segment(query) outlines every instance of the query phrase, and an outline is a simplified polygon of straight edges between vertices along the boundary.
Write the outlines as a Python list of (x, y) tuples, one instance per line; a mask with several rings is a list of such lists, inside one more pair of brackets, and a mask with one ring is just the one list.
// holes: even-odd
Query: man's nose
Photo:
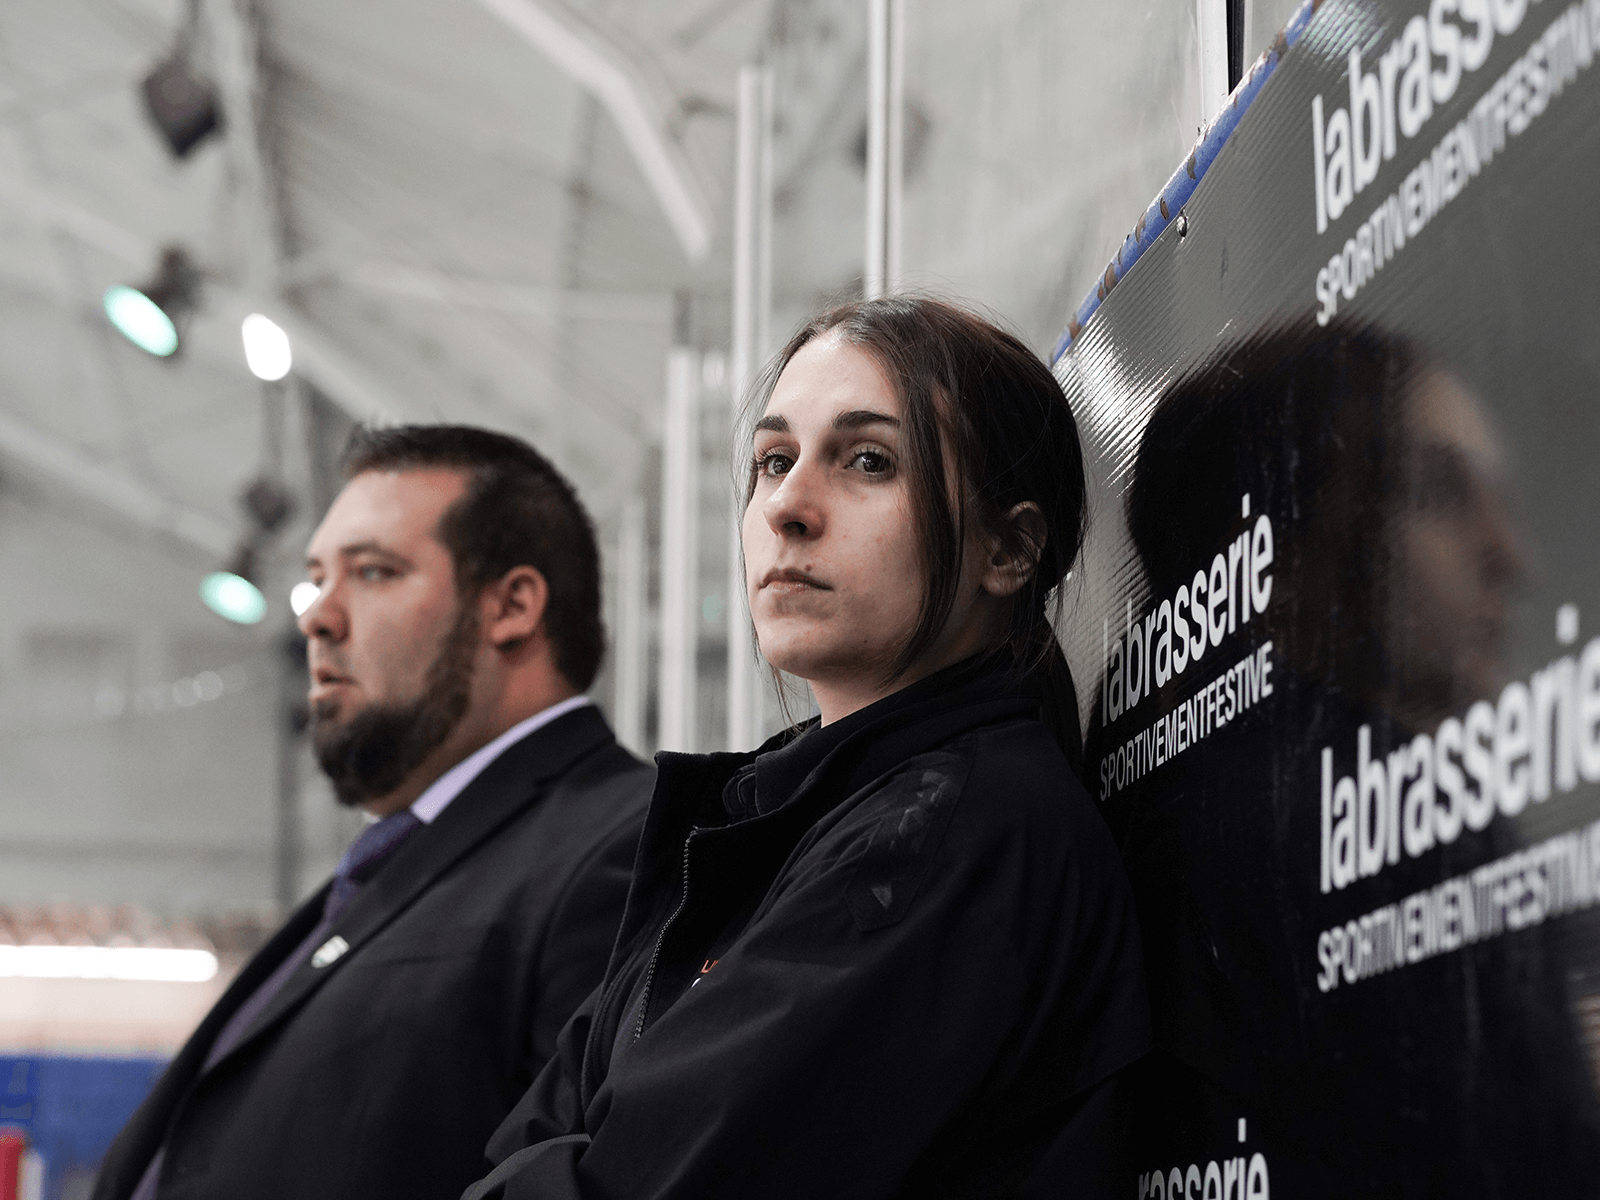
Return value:
[(331, 582), (322, 584), (312, 602), (297, 618), (297, 625), (304, 636), (309, 640), (318, 638), (333, 641), (342, 640), (347, 624), (346, 618), (333, 585)]

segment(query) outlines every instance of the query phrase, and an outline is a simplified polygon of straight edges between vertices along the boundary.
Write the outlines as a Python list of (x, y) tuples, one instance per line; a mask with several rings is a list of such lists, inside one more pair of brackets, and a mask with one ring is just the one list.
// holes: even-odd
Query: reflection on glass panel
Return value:
[(1038, 350), (1045, 353), (1141, 214), (1194, 142), (1200, 121), (1194, 5), (1183, 0), (1153, 0), (1136, 6), (1003, 0), (979, 7), (959, 0), (915, 0), (906, 5), (906, 110), (904, 267), (907, 284), (956, 295), (996, 309)]
[(865, 5), (858, 0), (799, 0), (775, 7), (766, 51), (775, 76), (774, 163), (774, 338), (781, 342), (798, 322), (828, 300), (858, 296), (862, 270), (865, 192), (867, 31)]
[[(1045, 353), (1141, 214), (1196, 139), (1200, 122), (1194, 6), (1181, 0), (1155, 0), (1134, 11), (1095, 4), (1005, 0), (980, 8), (954, 0), (912, 0), (905, 5), (905, 83), (903, 285), (948, 294), (994, 309)], [(801, 0), (775, 9), (767, 53), (776, 77), (774, 226), (775, 338), (826, 299), (860, 294), (867, 145), (867, 9), (855, 0)]]
[(1246, 70), (1269, 46), (1301, 4), (1303, 0), (1245, 0), (1245, 20), (1243, 64)]

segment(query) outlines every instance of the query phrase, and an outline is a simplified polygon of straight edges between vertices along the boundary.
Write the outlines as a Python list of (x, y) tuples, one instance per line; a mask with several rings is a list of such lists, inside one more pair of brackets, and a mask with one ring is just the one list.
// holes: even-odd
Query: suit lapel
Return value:
[[(568, 713), (517, 742), (492, 761), (432, 823), (414, 834), (358, 893), (327, 932), (321, 955), (315, 951), (292, 975), (221, 1062), (226, 1061), (301, 1004), (457, 862), (544, 795), (550, 782), (565, 774), (577, 761), (612, 742), (612, 733), (596, 707), (585, 706)], [(306, 924), (298, 935), (303, 939), (312, 927)], [(240, 996), (228, 1010), (233, 1012), (242, 1001)], [(340, 950), (334, 938), (344, 940)]]
[(150, 1094), (108, 1152), (102, 1170), (104, 1178), (123, 1180), (110, 1194), (126, 1194), (133, 1189), (144, 1169), (163, 1141), (175, 1112), (201, 1071), (215, 1039), (229, 1019), (282, 961), (305, 939), (315, 925), (327, 892), (326, 886), (294, 912), (285, 923), (244, 966), (163, 1073)]

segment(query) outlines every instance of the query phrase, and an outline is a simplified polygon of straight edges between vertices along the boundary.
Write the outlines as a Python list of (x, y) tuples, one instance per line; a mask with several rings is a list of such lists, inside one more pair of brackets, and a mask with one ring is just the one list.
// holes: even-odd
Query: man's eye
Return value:
[(357, 569), (358, 576), (366, 582), (378, 582), (389, 578), (393, 573), (390, 569), (376, 564), (365, 564)]

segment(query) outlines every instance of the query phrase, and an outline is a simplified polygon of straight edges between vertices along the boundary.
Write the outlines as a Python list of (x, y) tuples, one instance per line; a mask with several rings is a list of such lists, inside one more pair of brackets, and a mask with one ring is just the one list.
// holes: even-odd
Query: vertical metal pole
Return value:
[(668, 351), (664, 432), (661, 577), (661, 659), (659, 709), (659, 748), (682, 751), (695, 749), (696, 684), (695, 671), (698, 625), (698, 567), (699, 451), (698, 400), (701, 369), (699, 353), (682, 344)]
[(900, 273), (903, 158), (904, 52), (904, 0), (869, 0), (868, 143), (864, 283), (865, 299), (876, 299), (893, 289)]
[(1226, 0), (1227, 87), (1230, 95), (1243, 79), (1245, 43), (1248, 31), (1249, 6), (1245, 0)]
[(280, 652), (276, 665), (278, 678), (277, 731), (277, 804), (275, 838), (274, 893), (280, 914), (288, 915), (299, 898), (301, 865), (300, 762), (302, 735), (305, 727), (307, 680), (305, 641), (292, 626), (279, 644)]
[[(277, 647), (277, 738), (274, 894), (280, 913), (287, 915), (299, 899), (305, 848), (301, 804), (302, 763), (309, 717), (307, 694), (309, 682), (306, 643), (291, 614), (283, 613), (287, 620)], [(263, 384), (262, 476), (282, 484), (297, 499), (296, 510), (303, 510), (312, 493), (316, 452), (312, 442), (311, 398), (303, 382), (293, 373), (280, 382)], [(299, 579), (298, 567), (290, 578), (268, 558), (261, 565), (260, 587), (280, 602), (287, 598), (289, 578)], [(297, 513), (279, 536), (300, 540), (320, 517), (320, 512)]]
[[(741, 409), (770, 345), (771, 295), (772, 130), (774, 82), (772, 69), (746, 66), (739, 72), (736, 153), (731, 380), (732, 421), (737, 425)], [(727, 606), (727, 749), (736, 751), (751, 748), (759, 738), (761, 696), (742, 562), (742, 495), (735, 500), (729, 532), (729, 572)]]
[(1200, 109), (1203, 121), (1209, 122), (1219, 113), (1226, 102), (1230, 91), (1228, 84), (1228, 0), (1196, 0), (1196, 23), (1199, 63)]
[(618, 616), (615, 655), (615, 693), (614, 712), (618, 741), (636, 753), (645, 753), (644, 718), (648, 644), (646, 625), (647, 574), (644, 501), (636, 496), (626, 502), (622, 511), (618, 538), (617, 569)]
[(885, 172), (884, 259), (884, 292), (890, 292), (900, 284), (902, 277), (902, 235), (904, 155), (904, 107), (905, 11), (904, 0), (889, 0), (886, 156)]
[(727, 689), (726, 750), (740, 751), (752, 748), (758, 740), (760, 703), (754, 645), (754, 633), (750, 618), (743, 566), (741, 526), (742, 513), (736, 506), (730, 526), (727, 620), (728, 638), (726, 668)]

